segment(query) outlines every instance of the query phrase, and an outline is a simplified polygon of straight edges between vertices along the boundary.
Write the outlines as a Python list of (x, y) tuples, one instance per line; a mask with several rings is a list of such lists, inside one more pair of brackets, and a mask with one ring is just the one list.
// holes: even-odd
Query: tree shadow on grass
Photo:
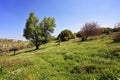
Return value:
[(20, 54), (24, 52), (16, 52), (15, 55), (13, 51), (13, 54), (9, 55), (11, 56), (15, 56)]
[(17, 52), (14, 54), (14, 51), (13, 54), (9, 55), (11, 56), (15, 56), (23, 53), (27, 53), (35, 51), (35, 49), (30, 50)]
[(14, 56), (24, 53), (28, 53), (40, 50), (47, 49), (45, 48), (41, 48), (37, 50), (36, 49), (32, 49), (24, 51), (16, 52), (15, 55), (13, 51), (13, 55), (12, 53), (10, 56)]
[(31, 52), (36, 51), (35, 49), (31, 49), (31, 50), (24, 51), (23, 53), (27, 53)]

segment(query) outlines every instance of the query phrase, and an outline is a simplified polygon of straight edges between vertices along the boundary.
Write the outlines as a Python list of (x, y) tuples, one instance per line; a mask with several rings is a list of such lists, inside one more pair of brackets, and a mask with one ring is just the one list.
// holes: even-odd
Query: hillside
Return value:
[(120, 80), (120, 43), (113, 43), (111, 37), (104, 35), (105, 36), (101, 36), (100, 39), (85, 41), (86, 42), (81, 42), (73, 40), (71, 40), (67, 42), (62, 42), (60, 46), (59, 44), (54, 41), (44, 45), (40, 46), (40, 49), (36, 51), (34, 49), (30, 49), (22, 50), (16, 53), (16, 55), (12, 56), (13, 52), (10, 52), (8, 55), (4, 56), (0, 56), (0, 66), (1, 64), (0, 73), (0, 79), (3, 80), (116, 80), (119, 78)]

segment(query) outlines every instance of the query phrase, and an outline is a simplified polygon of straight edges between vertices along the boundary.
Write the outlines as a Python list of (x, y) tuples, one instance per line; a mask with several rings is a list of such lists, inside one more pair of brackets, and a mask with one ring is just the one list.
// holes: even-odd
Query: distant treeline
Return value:
[(98, 26), (100, 25), (95, 22), (88, 22), (90, 23), (85, 23), (85, 25), (82, 25), (84, 26), (80, 29), (81, 30), (75, 33), (71, 33), (73, 32), (67, 29), (64, 30), (60, 32), (56, 39), (60, 42), (61, 41), (67, 41), (71, 39), (73, 39), (77, 37), (77, 38), (81, 38), (81, 41), (86, 41), (88, 37), (97, 36), (104, 34), (108, 35), (108, 34), (116, 32), (118, 33), (114, 36), (113, 40), (116, 42), (117, 40), (117, 42), (120, 41), (120, 32), (119, 34), (120, 30), (120, 23), (117, 24), (117, 26), (116, 24), (114, 28), (106, 27), (108, 28), (104, 27)]

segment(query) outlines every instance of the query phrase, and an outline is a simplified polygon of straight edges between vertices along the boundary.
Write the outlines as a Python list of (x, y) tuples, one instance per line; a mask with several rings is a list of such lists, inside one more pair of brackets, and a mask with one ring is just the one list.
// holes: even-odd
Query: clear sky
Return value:
[(50, 17), (48, 16), (53, 17), (56, 19), (56, 23), (57, 27), (55, 28), (54, 35), (58, 36), (57, 35), (62, 31), (60, 30), (69, 29), (74, 32), (75, 32), (79, 31), (82, 26), (87, 22), (92, 22), (94, 21), (104, 27), (114, 27), (115, 23), (120, 22), (120, 0), (0, 0), (0, 38), (20, 39), (24, 39), (22, 35), (23, 35), (23, 30), (25, 26), (26, 19), (28, 18), (30, 12), (33, 11), (37, 17), (41, 20), (45, 17), (43, 16)]

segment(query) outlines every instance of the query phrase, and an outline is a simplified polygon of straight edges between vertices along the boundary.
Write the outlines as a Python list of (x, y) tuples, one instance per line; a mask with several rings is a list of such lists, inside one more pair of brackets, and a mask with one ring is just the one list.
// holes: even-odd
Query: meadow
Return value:
[(3, 80), (120, 80), (120, 43), (113, 43), (113, 41), (111, 35), (101, 35), (103, 36), (99, 36), (98, 39), (94, 39), (92, 40), (90, 39), (86, 41), (82, 42), (79, 41), (79, 39), (73, 39), (69, 41), (63, 42), (61, 42), (60, 46), (56, 41), (52, 41), (46, 44), (42, 45), (41, 45), (39, 50), (34, 50), (34, 48), (27, 49), (21, 50), (16, 53), (16, 55), (11, 55), (14, 53), (12, 52), (8, 53), (7, 55), (1, 56), (0, 57), (0, 79)]

